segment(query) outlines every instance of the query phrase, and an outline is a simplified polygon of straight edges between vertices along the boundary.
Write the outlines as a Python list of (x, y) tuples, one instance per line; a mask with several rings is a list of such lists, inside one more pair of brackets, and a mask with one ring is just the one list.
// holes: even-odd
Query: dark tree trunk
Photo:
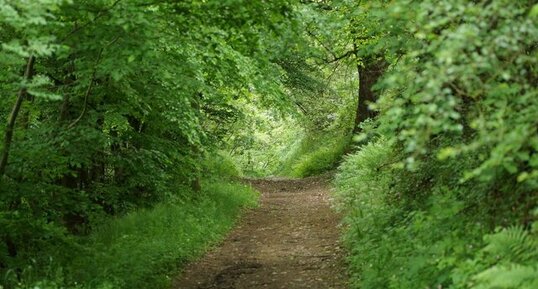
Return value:
[[(99, 182), (103, 182), (105, 178), (105, 170), (106, 156), (104, 152), (104, 147), (103, 150), (97, 153), (93, 158), (92, 165), (89, 170), (89, 173), (91, 182), (97, 181)], [(96, 122), (96, 129), (102, 132), (104, 125), (104, 113), (100, 112)]]
[(357, 65), (359, 79), (358, 100), (355, 119), (354, 133), (360, 132), (359, 124), (369, 118), (372, 118), (376, 116), (377, 112), (369, 108), (369, 104), (377, 102), (378, 97), (377, 93), (372, 88), (383, 74), (385, 71), (388, 65), (385, 59), (381, 58), (376, 58), (374, 59), (365, 59), (363, 65)]
[(202, 189), (201, 183), (200, 176), (196, 176), (191, 182), (191, 189), (196, 193), (200, 193)]
[[(23, 100), (28, 96), (27, 89), (24, 87), (19, 90), (17, 98), (15, 103), (12, 109), (5, 132), (3, 148), (2, 155), (0, 159), (0, 178), (4, 175), (8, 160), (10, 148), (12, 143), (13, 134), (16, 120), (18, 116)], [(33, 68), (35, 60), (35, 56), (30, 56), (27, 61), (27, 62), (24, 74), (24, 80), (28, 81), (32, 78), (33, 74)]]

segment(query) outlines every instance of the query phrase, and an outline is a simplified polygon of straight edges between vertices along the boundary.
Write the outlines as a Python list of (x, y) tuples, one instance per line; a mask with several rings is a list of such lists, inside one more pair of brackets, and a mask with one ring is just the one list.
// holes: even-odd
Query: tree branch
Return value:
[(96, 14), (96, 16), (92, 20), (87, 22), (82, 25), (75, 28), (62, 38), (58, 41), (62, 42), (66, 40), (72, 35), (83, 29), (96, 22), (100, 18), (105, 15), (107, 11), (108, 12), (114, 8), (121, 0), (116, 0), (112, 5), (105, 9), (99, 10)]
[(356, 55), (356, 50), (350, 50), (339, 56), (335, 56), (333, 55), (334, 58), (331, 60), (326, 61), (329, 63), (333, 63), (341, 60), (350, 56), (355, 55)]
[(82, 109), (81, 113), (78, 118), (73, 121), (68, 127), (68, 129), (70, 129), (74, 127), (84, 116), (87, 110), (88, 103), (88, 99), (94, 84), (95, 83), (96, 75), (97, 68), (101, 60), (102, 56), (103, 53), (105, 49), (115, 43), (120, 37), (121, 36), (117, 36), (107, 44), (100, 50), (95, 63), (90, 82), (88, 87), (85, 93), (84, 98), (83, 111)]
[(97, 68), (101, 59), (104, 49), (105, 48), (102, 48), (99, 53), (94, 67), (90, 81), (90, 82), (84, 96), (84, 101), (83, 108), (80, 114), (73, 122), (69, 124), (68, 129), (72, 129), (84, 116), (87, 110), (88, 103), (88, 99), (94, 85), (96, 77)]
[(307, 29), (306, 31), (308, 35), (312, 37), (317, 42), (331, 55), (333, 59), (327, 60), (326, 58), (325, 62), (330, 64), (339, 61), (352, 55), (357, 55), (357, 50), (355, 45), (354, 49), (346, 52), (343, 54), (339, 56), (337, 56), (335, 52), (331, 49), (314, 33), (313, 33)]
[(336, 54), (328, 47), (325, 44), (316, 34), (307, 29), (306, 30), (307, 34), (313, 38), (330, 54), (335, 58), (336, 58)]

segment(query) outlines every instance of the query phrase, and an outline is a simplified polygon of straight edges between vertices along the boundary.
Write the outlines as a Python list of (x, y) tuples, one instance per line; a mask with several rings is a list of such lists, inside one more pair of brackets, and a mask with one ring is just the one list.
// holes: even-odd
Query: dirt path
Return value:
[(251, 181), (252, 185), (262, 192), (261, 206), (247, 213), (222, 244), (197, 262), (187, 267), (180, 278), (174, 282), (173, 289), (237, 289), (280, 288), (292, 289), (299, 288), (327, 289), (332, 288), (346, 288), (346, 279), (341, 251), (339, 244), (338, 218), (329, 206), (329, 194), (326, 180), (322, 178), (311, 178), (302, 180), (261, 180)]

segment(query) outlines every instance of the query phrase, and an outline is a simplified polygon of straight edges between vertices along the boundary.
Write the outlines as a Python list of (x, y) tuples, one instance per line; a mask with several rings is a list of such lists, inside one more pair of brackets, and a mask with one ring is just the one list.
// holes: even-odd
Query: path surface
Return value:
[(301, 180), (257, 180), (249, 182), (262, 192), (260, 207), (247, 213), (235, 228), (219, 247), (210, 252), (200, 260), (187, 267), (179, 279), (174, 282), (173, 289), (239, 289), (278, 288), (293, 289), (300, 288), (327, 289), (346, 288), (346, 279), (342, 258), (343, 254), (339, 244), (338, 216), (330, 209), (327, 180), (320, 178), (310, 178)]

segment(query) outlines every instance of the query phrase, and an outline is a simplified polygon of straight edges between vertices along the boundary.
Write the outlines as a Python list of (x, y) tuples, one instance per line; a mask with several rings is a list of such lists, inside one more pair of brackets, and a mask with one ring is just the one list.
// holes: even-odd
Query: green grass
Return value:
[[(251, 188), (244, 185), (218, 182), (204, 184), (203, 192), (194, 199), (160, 204), (150, 209), (141, 209), (110, 221), (94, 230), (89, 236), (81, 238), (78, 243), (83, 249), (64, 264), (62, 269), (57, 267), (46, 282), (40, 282), (40, 288), (80, 288), (168, 288), (171, 281), (176, 275), (182, 265), (198, 257), (212, 245), (219, 241), (233, 226), (243, 208), (256, 206), (258, 194)], [(35, 288), (36, 282), (31, 285), (21, 286), (21, 288)]]
[(283, 163), (285, 163), (281, 172), (284, 175), (301, 178), (316, 175), (336, 168), (344, 153), (349, 143), (350, 138), (340, 136), (319, 138), (311, 136), (304, 139), (299, 146), (296, 147), (294, 152), (291, 153), (289, 159)]

